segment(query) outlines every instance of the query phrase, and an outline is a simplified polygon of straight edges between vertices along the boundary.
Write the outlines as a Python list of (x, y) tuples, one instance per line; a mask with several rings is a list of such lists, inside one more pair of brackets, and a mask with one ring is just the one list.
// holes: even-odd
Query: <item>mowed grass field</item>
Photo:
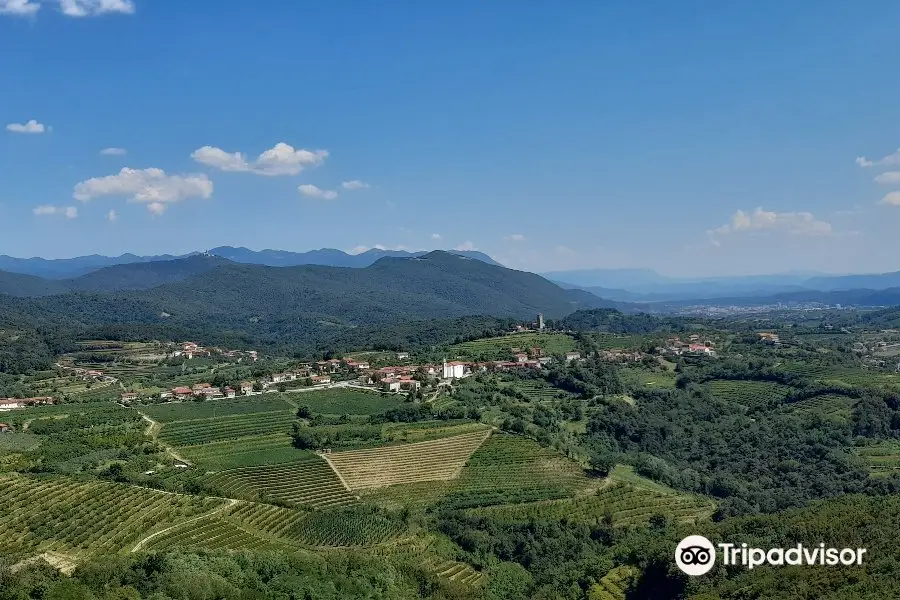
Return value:
[(569, 335), (556, 333), (528, 333), (513, 334), (492, 338), (484, 338), (450, 346), (448, 350), (451, 355), (467, 357), (475, 360), (484, 359), (494, 359), (517, 348), (524, 350), (536, 347), (540, 347), (545, 355), (556, 354), (562, 354), (574, 350), (575, 346), (573, 338)]
[(474, 509), (470, 512), (513, 522), (527, 521), (532, 518), (553, 520), (565, 518), (593, 526), (601, 523), (610, 517), (614, 526), (646, 524), (653, 515), (663, 515), (678, 523), (693, 523), (710, 518), (716, 506), (709, 500), (675, 491), (636, 475), (631, 468), (619, 465), (609, 474), (609, 482), (592, 494), (568, 499), (505, 505)]
[(524, 437), (498, 433), (491, 436), (470, 458), (457, 479), (453, 481), (440, 503), (446, 507), (463, 508), (525, 502), (570, 497), (598, 484), (596, 480), (589, 479), (578, 464), (550, 449), (544, 448), (534, 441)]
[(383, 394), (379, 392), (340, 388), (328, 388), (303, 392), (285, 393), (284, 397), (297, 406), (308, 406), (313, 413), (332, 415), (369, 415), (379, 413), (401, 405), (403, 400), (395, 394)]
[(430, 441), (376, 448), (332, 453), (326, 457), (350, 489), (356, 491), (426, 481), (441, 481), (455, 478), (471, 455), (491, 435), (491, 429), (485, 429)]
[(223, 504), (223, 500), (170, 494), (132, 486), (102, 482), (80, 482), (61, 477), (45, 478), (5, 475), (0, 477), (0, 528), (4, 532), (0, 539), (0, 552), (16, 555), (48, 551), (57, 551), (78, 556), (114, 553), (127, 549), (151, 532), (207, 512)]

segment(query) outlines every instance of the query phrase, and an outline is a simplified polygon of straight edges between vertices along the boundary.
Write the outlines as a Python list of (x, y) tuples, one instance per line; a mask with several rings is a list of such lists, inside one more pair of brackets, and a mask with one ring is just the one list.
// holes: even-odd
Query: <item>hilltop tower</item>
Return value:
[(537, 318), (537, 322), (538, 330), (542, 331), (545, 327), (544, 318), (542, 313), (538, 313)]

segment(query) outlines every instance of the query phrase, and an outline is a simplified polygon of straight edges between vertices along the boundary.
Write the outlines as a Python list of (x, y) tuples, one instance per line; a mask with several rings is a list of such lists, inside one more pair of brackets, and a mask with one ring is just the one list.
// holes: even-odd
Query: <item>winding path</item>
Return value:
[(153, 539), (170, 531), (196, 521), (212, 516), (237, 504), (240, 500), (232, 499), (228, 499), (228, 503), (218, 507), (206, 513), (171, 526), (150, 535), (142, 539), (132, 548), (131, 553), (135, 553), (141, 550), (143, 546)]

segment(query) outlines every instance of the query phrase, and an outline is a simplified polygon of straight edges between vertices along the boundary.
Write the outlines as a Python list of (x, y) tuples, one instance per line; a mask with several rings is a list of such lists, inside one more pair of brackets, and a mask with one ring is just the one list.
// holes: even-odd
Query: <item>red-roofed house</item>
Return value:
[(192, 389), (184, 386), (174, 387), (171, 391), (174, 397), (179, 400), (184, 400), (190, 398), (193, 394)]

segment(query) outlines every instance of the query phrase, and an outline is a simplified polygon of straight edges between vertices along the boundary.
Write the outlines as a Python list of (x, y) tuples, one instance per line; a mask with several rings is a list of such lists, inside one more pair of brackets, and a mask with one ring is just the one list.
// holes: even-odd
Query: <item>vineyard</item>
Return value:
[(455, 508), (462, 508), (563, 498), (571, 496), (591, 486), (591, 480), (585, 476), (580, 466), (551, 450), (543, 448), (535, 442), (527, 438), (505, 434), (498, 434), (493, 436), (470, 457), (458, 480), (453, 483), (451, 490), (443, 500), (442, 505)]
[(288, 434), (295, 419), (294, 411), (275, 411), (271, 412), (173, 422), (163, 425), (159, 435), (161, 441), (174, 446), (188, 446), (241, 438), (241, 437), (256, 436), (280, 433)]
[(265, 539), (218, 516), (210, 516), (172, 529), (149, 540), (143, 549), (153, 551), (162, 551), (170, 549), (179, 549), (200, 548), (214, 550), (218, 549), (239, 550), (262, 550), (275, 549), (279, 546), (271, 540)]
[(164, 423), (258, 413), (292, 410), (292, 406), (280, 398), (254, 396), (246, 399), (220, 400), (213, 400), (201, 402), (174, 402), (140, 407), (141, 412), (145, 413), (153, 419), (159, 422)]
[(856, 401), (850, 397), (837, 394), (825, 394), (804, 399), (786, 406), (787, 410), (793, 411), (814, 412), (821, 414), (829, 418), (841, 421), (849, 421), (852, 408)]
[(595, 526), (610, 518), (615, 526), (646, 524), (652, 516), (660, 514), (680, 523), (695, 523), (710, 517), (715, 507), (710, 501), (675, 491), (637, 476), (627, 467), (617, 466), (610, 475), (610, 484), (601, 488), (594, 494), (568, 499), (488, 507), (472, 510), (477, 514), (485, 514), (501, 520), (520, 522), (532, 519), (551, 520), (566, 519)]
[(492, 338), (485, 338), (450, 346), (448, 351), (453, 355), (464, 356), (476, 360), (490, 360), (500, 358), (518, 348), (523, 350), (535, 347), (540, 347), (545, 355), (562, 354), (574, 350), (574, 340), (566, 334), (550, 333), (521, 333)]
[(397, 407), (400, 403), (396, 395), (389, 395), (378, 392), (339, 388), (330, 388), (297, 393), (289, 393), (285, 395), (288, 400), (298, 406), (308, 406), (313, 413), (339, 415), (343, 414), (354, 415), (367, 415), (379, 413)]
[(435, 440), (448, 437), (469, 433), (486, 431), (491, 428), (483, 423), (467, 421), (426, 421), (417, 423), (386, 423), (382, 429), (382, 438), (387, 442), (400, 441), (410, 443)]
[(351, 504), (357, 500), (347, 490), (327, 462), (316, 456), (312, 456), (298, 462), (235, 469), (221, 472), (211, 476), (208, 480), (209, 485), (221, 490), (223, 495), (233, 498), (242, 498), (250, 500), (277, 501), (292, 505), (306, 505), (319, 508)]
[(209, 470), (217, 471), (251, 466), (292, 462), (304, 457), (308, 454), (293, 447), (290, 436), (285, 433), (260, 436), (244, 437), (239, 439), (196, 445), (179, 447), (178, 453), (187, 460)]
[(287, 537), (308, 546), (327, 547), (374, 546), (397, 538), (407, 530), (403, 521), (385, 514), (373, 507), (359, 506), (323, 511), (317, 511), (310, 514), (290, 527), (285, 533)]
[(876, 477), (884, 477), (896, 473), (900, 467), (900, 443), (893, 441), (885, 441), (873, 445), (860, 447), (855, 449), (856, 454), (865, 460), (869, 469), (871, 476)]
[(626, 596), (626, 591), (631, 579), (635, 576), (636, 572), (633, 567), (625, 566), (621, 566), (611, 570), (589, 589), (588, 596), (591, 600), (625, 600)]
[(425, 481), (454, 479), (472, 454), (490, 435), (490, 430), (482, 430), (432, 441), (370, 449), (333, 453), (327, 458), (352, 491)]
[(221, 504), (221, 500), (169, 494), (136, 487), (100, 482), (81, 483), (59, 478), (34, 478), (19, 476), (2, 476), (0, 480), (0, 525), (4, 533), (0, 540), (0, 551), (12, 554), (54, 550), (73, 552), (80, 555), (117, 552), (129, 546), (153, 529), (164, 527), (209, 511)]
[(774, 406), (786, 396), (790, 390), (788, 386), (766, 381), (726, 380), (713, 380), (704, 385), (716, 399), (737, 404), (745, 408), (750, 408), (770, 406)]

